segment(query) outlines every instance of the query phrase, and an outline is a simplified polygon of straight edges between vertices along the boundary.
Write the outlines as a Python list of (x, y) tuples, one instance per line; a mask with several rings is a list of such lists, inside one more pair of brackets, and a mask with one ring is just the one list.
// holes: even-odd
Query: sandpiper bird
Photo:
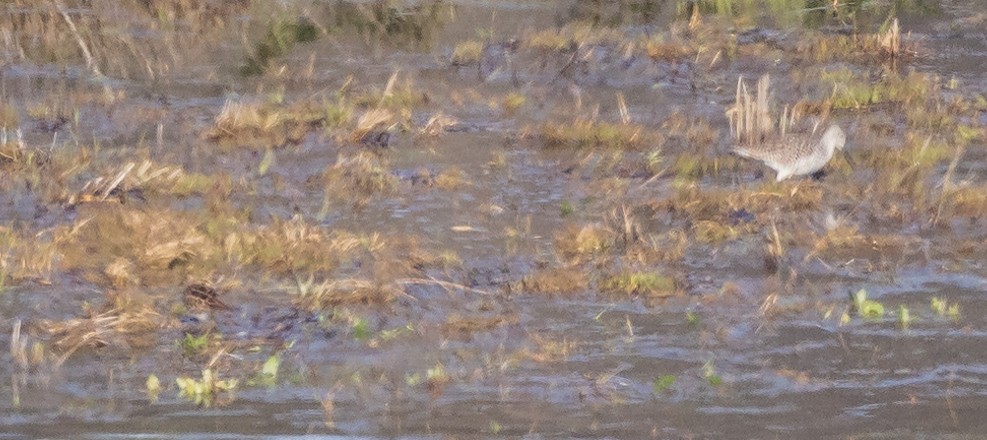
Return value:
[(755, 159), (760, 161), (777, 172), (777, 181), (781, 181), (794, 175), (801, 175), (814, 173), (820, 170), (831, 158), (836, 150), (841, 150), (846, 157), (845, 145), (846, 136), (843, 130), (838, 126), (834, 124), (825, 131), (820, 139), (816, 140), (810, 135), (790, 135), (758, 145), (746, 147), (735, 147), (734, 152), (743, 157)]

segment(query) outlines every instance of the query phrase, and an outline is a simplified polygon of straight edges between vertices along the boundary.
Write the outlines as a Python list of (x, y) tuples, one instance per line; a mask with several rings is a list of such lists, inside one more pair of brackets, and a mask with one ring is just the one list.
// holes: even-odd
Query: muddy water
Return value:
[[(251, 204), (258, 223), (300, 215), (328, 229), (415, 236), (433, 249), (455, 251), (463, 265), (451, 278), (476, 292), (419, 285), (385, 309), (367, 312), (374, 330), (415, 329), (395, 339), (371, 344), (261, 288), (244, 287), (228, 294), (235, 310), (216, 314), (216, 326), (234, 343), (281, 351), (283, 370), (277, 385), (241, 387), (232, 399), (204, 408), (176, 396), (173, 380), (180, 373), (195, 374), (204, 364), (180, 356), (181, 325), (167, 327), (152, 344), (121, 349), (82, 349), (59, 368), (18, 369), (6, 350), (0, 392), (0, 438), (682, 438), (975, 437), (987, 431), (987, 300), (983, 225), (958, 220), (949, 228), (914, 224), (859, 224), (864, 231), (904, 230), (912, 243), (891, 254), (867, 248), (838, 261), (806, 258), (807, 250), (792, 250), (779, 271), (764, 270), (764, 235), (741, 236), (722, 245), (692, 244), (674, 269), (684, 281), (685, 293), (658, 302), (617, 299), (587, 291), (553, 296), (527, 292), (519, 279), (552, 258), (555, 234), (568, 225), (607, 221), (614, 209), (675, 191), (672, 179), (635, 176), (635, 169), (606, 169), (606, 151), (544, 149), (524, 133), (532, 122), (557, 114), (618, 114), (614, 94), (622, 92), (634, 122), (657, 126), (677, 113), (707, 120), (720, 131), (714, 148), (723, 151), (729, 143), (723, 110), (732, 100), (736, 77), (771, 72), (772, 66), (738, 62), (700, 77), (690, 67), (621, 59), (604, 47), (587, 53), (585, 69), (561, 76), (568, 61), (564, 56), (509, 55), (492, 49), (486, 65), (454, 67), (447, 62), (455, 42), (477, 37), (478, 27), (501, 40), (593, 15), (580, 7), (529, 2), (461, 2), (445, 16), (424, 47), (371, 43), (352, 35), (336, 36), (286, 54), (289, 62), (314, 62), (316, 73), (311, 81), (285, 81), (285, 95), (300, 96), (338, 88), (352, 74), (364, 84), (384, 84), (395, 69), (412, 75), (430, 99), (411, 116), (421, 124), (437, 111), (456, 117), (458, 124), (439, 137), (424, 140), (398, 132), (384, 154), (401, 187), (355, 210), (343, 201), (326, 209), (321, 192), (307, 187), (304, 178), (361, 149), (311, 135), (296, 149), (283, 153), (250, 195), (233, 195), (237, 203)], [(146, 156), (193, 170), (249, 175), (259, 161), (255, 152), (189, 156), (188, 149), (154, 146), (158, 124), (162, 125), (162, 144), (195, 145), (229, 96), (262, 97), (269, 89), (234, 74), (239, 60), (215, 56), (166, 81), (119, 79), (128, 97), (111, 110), (86, 109), (76, 129), (111, 150), (110, 163)], [(941, 13), (901, 12), (901, 23), (921, 45), (921, 54), (904, 67), (960, 80), (958, 93), (987, 93), (981, 61), (987, 59), (987, 41), (976, 1), (941, 4)], [(0, 324), (71, 318), (101, 290), (70, 274), (60, 274), (53, 284), (25, 283), (0, 290)], [(69, 71), (10, 63), (0, 71), (5, 100), (28, 103), (56, 90), (98, 91), (103, 87), (85, 79), (84, 67)], [(48, 227), (76, 216), (56, 206), (42, 211), (32, 193), (13, 190), (3, 195), (2, 222)], [(848, 293), (862, 288), (891, 312), (905, 305), (915, 317), (906, 330), (893, 318), (839, 320), (849, 306)], [(674, 4), (657, 2), (653, 17), (608, 9), (604, 19), (643, 33), (660, 32), (676, 14)], [(514, 115), (464, 97), (503, 93), (519, 89), (531, 101)], [(502, 319), (503, 324), (478, 332), (450, 330), (443, 324), (453, 315)], [(701, 189), (758, 183), (752, 167), (737, 175), (700, 179)], [(467, 183), (450, 190), (435, 189), (428, 177), (452, 167), (462, 170)], [(44, 127), (33, 126), (23, 134), (30, 143), (73, 147)], [(928, 305), (933, 295), (963, 308), (960, 318), (936, 315)], [(651, 231), (675, 227), (677, 221), (656, 211), (640, 221)], [(420, 377), (440, 364), (451, 378), (445, 385), (422, 385)], [(617, 196), (599, 181), (610, 172), (621, 176), (631, 189)], [(144, 380), (154, 372), (166, 386), (156, 402), (145, 395)], [(965, 178), (982, 182), (983, 166), (960, 163)], [(242, 350), (229, 356), (262, 362), (256, 351)], [(979, 244), (970, 252), (953, 252), (962, 240)], [(983, 136), (966, 158), (983, 157)], [(202, 201), (176, 201), (177, 209), (195, 209)], [(824, 221), (825, 209), (806, 221), (812, 227)], [(576, 205), (573, 214), (561, 215), (561, 205)], [(10, 345), (10, 332), (3, 331), (0, 346)], [(840, 209), (841, 200), (826, 201), (828, 209)], [(850, 123), (853, 113), (837, 116)]]

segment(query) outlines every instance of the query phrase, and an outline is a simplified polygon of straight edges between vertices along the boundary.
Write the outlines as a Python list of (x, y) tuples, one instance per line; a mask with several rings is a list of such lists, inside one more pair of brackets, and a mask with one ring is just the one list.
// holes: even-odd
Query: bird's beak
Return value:
[(845, 149), (845, 148), (841, 150), (844, 158), (847, 163), (850, 167), (852, 169), (854, 169), (856, 165), (852, 158), (847, 149)]

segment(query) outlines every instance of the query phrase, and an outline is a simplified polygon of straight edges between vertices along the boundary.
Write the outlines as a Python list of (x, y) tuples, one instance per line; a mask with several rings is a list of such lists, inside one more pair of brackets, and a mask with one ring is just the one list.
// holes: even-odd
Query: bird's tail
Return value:
[(731, 150), (731, 152), (745, 158), (753, 158), (754, 156), (751, 152), (751, 151), (744, 147), (740, 146), (734, 146)]

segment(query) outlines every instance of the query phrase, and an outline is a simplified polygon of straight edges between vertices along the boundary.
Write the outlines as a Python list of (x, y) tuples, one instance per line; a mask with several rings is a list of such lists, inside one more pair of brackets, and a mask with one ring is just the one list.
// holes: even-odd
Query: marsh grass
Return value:
[(579, 342), (565, 338), (558, 339), (538, 334), (530, 334), (527, 340), (526, 347), (518, 353), (518, 357), (525, 360), (529, 360), (540, 363), (555, 362), (566, 360), (579, 346)]
[(376, 108), (364, 112), (358, 119), (355, 126), (350, 133), (348, 138), (350, 142), (357, 143), (367, 138), (368, 135), (376, 131), (386, 131), (390, 129), (395, 118), (395, 114), (390, 110), (382, 108)]
[(848, 35), (817, 33), (807, 33), (800, 39), (796, 45), (795, 53), (815, 63), (825, 63), (840, 60), (848, 60), (867, 64), (880, 63), (887, 66), (896, 67), (899, 60), (915, 56), (920, 50), (918, 43), (910, 38), (910, 34), (902, 35), (898, 19), (894, 17), (890, 17), (875, 33), (856, 33)]
[(513, 325), (518, 323), (519, 319), (516, 315), (500, 316), (471, 316), (454, 313), (447, 318), (442, 326), (443, 333), (450, 335), (471, 335), (475, 333), (491, 331), (506, 325)]
[(872, 82), (865, 74), (856, 73), (844, 67), (840, 69), (823, 71), (820, 76), (823, 81), (831, 83), (833, 88), (832, 95), (829, 100), (833, 108), (863, 108), (887, 102), (904, 104), (906, 109), (916, 107), (920, 109), (925, 109), (927, 98), (940, 88), (938, 81), (926, 74), (913, 72), (903, 76), (891, 71), (885, 71), (878, 81)]
[(538, 129), (538, 136), (546, 147), (553, 148), (596, 148), (619, 149), (638, 149), (647, 143), (650, 133), (642, 126), (634, 124), (620, 124), (591, 120), (580, 119), (570, 123), (560, 122), (544, 122)]
[(457, 43), (454, 48), (452, 53), (450, 63), (456, 66), (464, 66), (476, 64), (479, 61), (483, 51), (484, 46), (483, 42), (474, 40), (468, 40)]
[(470, 184), (468, 177), (464, 171), (457, 167), (453, 166), (441, 171), (435, 178), (435, 186), (440, 189), (447, 191), (451, 191), (459, 189)]
[(981, 218), (987, 215), (987, 186), (974, 184), (970, 184), (957, 187), (945, 189), (940, 197), (940, 203), (938, 212), (935, 218), (951, 218), (956, 217)]
[(40, 231), (34, 231), (12, 226), (0, 226), (0, 282), (0, 286), (7, 287), (31, 281), (44, 285), (51, 285), (61, 258), (58, 248), (61, 243), (72, 239), (73, 231), (66, 227), (57, 227)]
[(523, 278), (521, 282), (521, 289), (526, 292), (559, 295), (579, 295), (586, 291), (589, 287), (590, 280), (586, 272), (579, 268), (575, 267), (571, 268), (547, 268), (534, 270)]
[(250, 228), (237, 228), (229, 231), (223, 240), (224, 251), (227, 259), (243, 266), (259, 268), (270, 275), (281, 277), (292, 277), (298, 273), (325, 274), (331, 273), (343, 264), (357, 260), (362, 256), (361, 251), (377, 251), (381, 245), (378, 237), (365, 237), (347, 232), (326, 230), (299, 218), (295, 218), (288, 220), (277, 220), (269, 225)]
[(677, 282), (671, 277), (656, 272), (630, 271), (607, 277), (602, 280), (599, 287), (605, 293), (622, 296), (638, 296), (652, 299), (672, 296), (680, 292), (677, 286)]
[(777, 210), (784, 212), (803, 212), (817, 209), (822, 205), (824, 192), (821, 186), (806, 182), (794, 188), (775, 182), (764, 182), (757, 187), (741, 190), (713, 189), (701, 189), (693, 186), (677, 190), (668, 198), (657, 202), (657, 209), (667, 209), (693, 222), (708, 220), (726, 222), (730, 212), (742, 210), (753, 214), (754, 222), (761, 222), (764, 216)]
[(227, 100), (217, 116), (212, 126), (204, 135), (207, 140), (229, 146), (241, 146), (249, 148), (260, 148), (281, 147), (291, 144), (297, 144), (310, 132), (323, 125), (327, 119), (328, 113), (324, 105), (320, 106), (314, 102), (304, 101), (294, 105), (287, 106), (274, 102), (259, 102), (249, 103)]
[(691, 40), (685, 39), (670, 35), (658, 34), (644, 40), (643, 45), (644, 52), (652, 59), (672, 62), (681, 61), (695, 54), (697, 50), (695, 49)]
[(308, 286), (299, 289), (299, 293), (294, 300), (297, 305), (308, 310), (320, 310), (330, 307), (349, 304), (379, 306), (387, 304), (399, 298), (409, 296), (398, 286), (391, 284), (381, 284), (372, 280), (364, 279), (349, 278), (328, 280), (315, 284), (310, 281)]
[(429, 98), (416, 84), (414, 80), (406, 75), (402, 77), (396, 70), (389, 78), (383, 89), (371, 88), (355, 94), (352, 99), (356, 106), (373, 109), (386, 109), (398, 113), (406, 112), (419, 105), (428, 102)]
[(221, 248), (197, 228), (199, 224), (195, 216), (170, 210), (155, 209), (145, 210), (116, 205), (99, 205), (79, 209), (82, 220), (73, 227), (77, 232), (72, 239), (59, 241), (58, 248), (62, 256), (60, 264), (62, 270), (77, 271), (86, 279), (99, 285), (112, 285), (116, 277), (111, 269), (108, 276), (107, 267), (121, 264), (120, 258), (127, 262), (129, 277), (133, 277), (145, 286), (173, 285), (182, 282), (187, 274), (208, 274), (221, 260)]
[(351, 156), (340, 156), (334, 164), (326, 169), (322, 176), (325, 187), (326, 204), (331, 200), (342, 200), (349, 201), (359, 206), (363, 206), (376, 196), (386, 194), (396, 189), (399, 183), (398, 179), (391, 171), (386, 159), (370, 152), (360, 152)]
[(441, 1), (431, 0), (410, 5), (396, 0), (384, 0), (369, 3), (341, 2), (330, 5), (332, 15), (337, 26), (348, 26), (364, 37), (366, 42), (384, 42), (404, 47), (427, 47), (433, 42), (435, 35), (444, 24), (445, 18), (451, 13), (451, 6)]
[[(116, 2), (97, 3), (64, 7), (59, 3), (35, 3), (19, 8), (17, 13), (0, 14), (0, 23), (9, 33), (2, 43), (6, 53), (19, 60), (28, 60), (39, 65), (56, 64), (64, 66), (82, 64), (95, 76), (107, 75), (115, 77), (155, 79), (168, 76), (211, 47), (226, 34), (226, 24), (233, 14), (243, 14), (242, 9), (231, 4), (217, 5), (198, 2), (177, 2), (150, 5), (145, 2), (125, 0)], [(140, 36), (156, 33), (162, 37), (150, 39)]]
[(576, 264), (591, 261), (612, 246), (616, 236), (610, 229), (598, 224), (591, 224), (580, 227), (575, 225), (571, 225), (556, 233), (554, 240), (556, 251), (563, 260), (571, 264)]
[(253, 44), (249, 54), (240, 69), (240, 73), (245, 76), (258, 75), (265, 72), (274, 59), (290, 52), (297, 43), (301, 43), (315, 41), (321, 34), (320, 29), (308, 18), (303, 17), (292, 20), (282, 19), (276, 19), (269, 24), (266, 33)]
[(503, 97), (502, 106), (505, 115), (512, 116), (526, 104), (527, 98), (522, 94), (516, 92), (512, 92)]
[(157, 164), (151, 161), (146, 160), (140, 163), (130, 162), (103, 176), (96, 177), (86, 182), (80, 190), (62, 197), (60, 201), (69, 206), (85, 203), (113, 201), (124, 202), (128, 201), (128, 195), (134, 195), (136, 200), (145, 200), (146, 196), (161, 195), (170, 195), (178, 197), (185, 197), (195, 194), (203, 194), (212, 189), (218, 189), (227, 195), (231, 190), (230, 184), (219, 176), (211, 176), (195, 173), (186, 173), (180, 166)]
[(576, 21), (555, 29), (531, 30), (525, 33), (521, 38), (523, 47), (550, 52), (569, 51), (581, 46), (604, 45), (617, 45), (624, 39), (624, 34), (615, 29), (599, 26), (594, 26), (590, 23)]
[(54, 362), (55, 367), (60, 366), (82, 347), (97, 348), (111, 346), (120, 349), (130, 347), (135, 338), (146, 337), (147, 333), (152, 333), (163, 325), (162, 317), (150, 307), (143, 306), (130, 310), (113, 309), (83, 318), (78, 318), (61, 321), (45, 321), (42, 325), (55, 340), (55, 347), (61, 350)]
[(815, 238), (815, 242), (806, 247), (810, 250), (802, 260), (807, 261), (817, 256), (830, 261), (841, 261), (854, 258), (870, 258), (877, 260), (896, 257), (904, 260), (908, 254), (920, 252), (921, 238), (897, 234), (865, 233), (860, 231), (857, 227), (848, 225), (841, 225), (827, 230)]

